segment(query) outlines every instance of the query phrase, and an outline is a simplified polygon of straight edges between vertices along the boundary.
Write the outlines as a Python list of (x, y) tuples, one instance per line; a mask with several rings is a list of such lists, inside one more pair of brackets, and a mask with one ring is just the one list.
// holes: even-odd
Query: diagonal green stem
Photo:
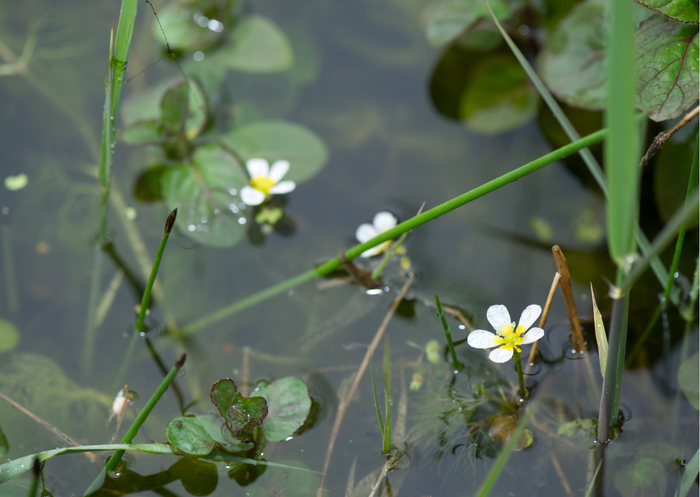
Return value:
[(451, 331), (447, 322), (442, 305), (440, 300), (439, 295), (436, 294), (435, 298), (438, 312), (444, 331), (453, 362), (453, 371), (456, 373), (460, 369), (460, 364), (457, 358), (453, 341), (452, 342)]
[[(581, 139), (562, 147), (531, 162), (412, 218), (364, 243), (356, 245), (345, 252), (345, 257), (350, 260), (356, 257), (366, 250), (398, 236), (445, 214), (559, 160), (600, 141), (606, 136), (607, 130), (602, 129)], [(331, 272), (341, 266), (341, 261), (336, 257), (306, 272), (233, 303), (188, 324), (181, 330), (169, 330), (173, 336), (190, 334), (299, 285)]]

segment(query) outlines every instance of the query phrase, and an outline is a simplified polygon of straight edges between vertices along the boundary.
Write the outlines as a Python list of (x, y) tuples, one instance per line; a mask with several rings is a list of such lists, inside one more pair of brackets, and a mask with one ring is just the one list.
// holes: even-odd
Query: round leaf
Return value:
[(266, 399), (268, 407), (268, 416), (264, 425), (265, 438), (269, 441), (282, 441), (289, 437), (302, 426), (310, 411), (311, 403), (307, 387), (301, 379), (294, 377), (288, 377), (276, 381), (271, 384), (261, 383), (251, 394), (258, 395)]
[(7, 352), (15, 349), (19, 343), (20, 337), (19, 333), (14, 325), (9, 321), (0, 319), (0, 353)]
[(698, 379), (700, 376), (699, 365), (699, 356), (697, 352), (695, 354), (682, 363), (678, 372), (678, 382), (683, 392), (693, 407), (697, 410), (699, 409), (699, 383)]
[(638, 0), (638, 2), (648, 8), (680, 22), (691, 23), (698, 24), (699, 13), (698, 0)]
[(169, 442), (175, 451), (191, 456), (198, 457), (204, 456), (216, 451), (231, 453), (239, 452), (251, 448), (253, 444), (234, 440), (226, 440), (222, 435), (223, 419), (213, 414), (206, 414), (193, 417), (186, 417), (176, 418), (167, 423), (166, 434)]
[(203, 244), (218, 247), (230, 247), (239, 242), (244, 234), (245, 217), (239, 212), (241, 201), (238, 193), (248, 180), (238, 162), (227, 152), (215, 144), (210, 144), (199, 148), (194, 153), (190, 164), (174, 167), (165, 172), (162, 177), (162, 193), (167, 202), (169, 209), (180, 208), (177, 224), (186, 235)]
[[(171, 48), (187, 51), (192, 51), (205, 49), (215, 45), (222, 33), (209, 29), (206, 25), (204, 27), (195, 22), (194, 18), (197, 13), (180, 3), (174, 3), (159, 10), (159, 16), (160, 22), (167, 35), (168, 42)], [(160, 26), (154, 20), (153, 25), (153, 35), (158, 42), (166, 44)]]
[(584, 2), (573, 9), (559, 24), (538, 56), (539, 73), (547, 86), (557, 97), (571, 105), (594, 110), (604, 109), (605, 103), (607, 74), (606, 37), (606, 24), (603, 5), (598, 3)]
[(228, 68), (246, 72), (259, 73), (266, 73), (282, 71), (290, 67), (293, 61), (293, 53), (290, 45), (285, 35), (273, 22), (266, 18), (258, 15), (250, 15), (238, 23), (233, 32), (232, 39), (213, 55), (217, 62)]
[[(482, 0), (454, 0), (440, 5), (431, 13), (426, 30), (426, 36), (431, 45), (438, 47), (455, 40), (467, 31), (478, 20), (482, 18), (491, 19), (489, 11)], [(507, 2), (503, 0), (494, 0), (489, 3), (494, 13), (499, 20), (504, 19), (511, 15), (513, 4), (518, 2)]]
[(255, 157), (260, 157), (266, 159), (271, 163), (277, 160), (287, 160), (290, 164), (290, 168), (284, 179), (300, 183), (308, 180), (317, 174), (325, 164), (328, 157), (328, 153), (325, 143), (312, 131), (302, 126), (283, 121), (263, 121), (238, 127), (223, 137), (224, 142), (233, 149), (245, 160)]
[(637, 458), (630, 464), (626, 466), (615, 474), (614, 481), (614, 485), (623, 497), (653, 497), (665, 495), (667, 484), (667, 479), (665, 470), (662, 464), (655, 459), (649, 458)]
[(699, 87), (698, 38), (698, 26), (678, 23), (661, 16), (653, 16), (640, 25), (636, 33), (636, 41), (639, 48), (639, 55), (635, 62), (637, 74), (637, 87), (636, 106), (645, 112), (654, 122), (677, 118), (698, 100)]
[(210, 396), (212, 401), (225, 421), (228, 428), (235, 436), (244, 437), (248, 437), (252, 429), (261, 425), (268, 413), (267, 403), (263, 397), (253, 397), (245, 398), (239, 393), (233, 380), (227, 378), (219, 380), (212, 386)]

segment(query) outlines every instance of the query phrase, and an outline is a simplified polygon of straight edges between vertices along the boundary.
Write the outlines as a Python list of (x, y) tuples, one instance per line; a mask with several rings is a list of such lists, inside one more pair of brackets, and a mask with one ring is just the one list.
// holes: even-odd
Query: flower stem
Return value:
[(523, 372), (521, 362), (521, 358), (520, 353), (514, 353), (513, 359), (514, 359), (516, 366), (517, 374), (518, 372), (519, 388), (518, 393), (521, 399), (525, 399), (525, 392)]

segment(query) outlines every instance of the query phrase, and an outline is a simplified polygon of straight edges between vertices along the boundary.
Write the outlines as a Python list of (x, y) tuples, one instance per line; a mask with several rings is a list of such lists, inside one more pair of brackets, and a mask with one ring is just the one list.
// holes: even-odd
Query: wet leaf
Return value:
[(239, 213), (240, 198), (238, 192), (248, 183), (248, 179), (243, 173), (243, 169), (231, 155), (215, 144), (209, 144), (196, 149), (191, 159), (191, 163), (171, 168), (164, 172), (162, 179), (162, 193), (170, 209), (179, 208), (179, 214), (176, 222), (182, 232), (191, 238), (203, 244), (218, 247), (230, 247), (239, 242), (244, 234), (244, 226), (238, 221), (245, 218)]
[[(495, 416), (491, 423), (489, 430), (489, 437), (495, 442), (501, 444), (505, 444), (511, 436), (518, 425), (518, 420), (517, 416), (511, 415), (501, 415), (499, 416)], [(528, 447), (534, 442), (534, 438), (532, 432), (526, 428), (515, 445), (513, 450), (518, 451), (522, 450)]]
[(225, 421), (226, 425), (235, 437), (252, 438), (252, 432), (256, 427), (261, 425), (268, 415), (268, 405), (265, 398), (258, 396), (244, 397), (239, 393), (232, 379), (220, 379), (211, 388), (211, 399)]
[(695, 354), (683, 362), (679, 368), (678, 375), (678, 381), (681, 388), (686, 397), (692, 406), (697, 410), (699, 409), (699, 383), (698, 379), (700, 376), (699, 365), (699, 357), (697, 352)]
[(595, 439), (596, 425), (592, 419), (584, 418), (564, 423), (559, 426), (557, 430), (557, 436), (566, 438), (574, 442), (578, 445), (586, 447), (592, 447), (595, 443)]
[(1, 428), (0, 429), (0, 458), (1, 460), (4, 456), (9, 450), (9, 444), (6, 437), (3, 432)]
[(661, 121), (676, 118), (697, 101), (699, 89), (698, 80), (698, 26), (678, 23), (661, 16), (653, 16), (639, 25), (636, 34), (636, 41), (639, 48), (639, 55), (635, 62), (637, 74), (637, 87), (636, 106), (645, 112), (653, 121)]
[(284, 33), (270, 20), (260, 15), (250, 15), (237, 24), (233, 33), (231, 41), (219, 49), (212, 57), (219, 63), (226, 67), (240, 71), (258, 73), (268, 73), (282, 71), (290, 67), (294, 59), (291, 47)]
[(162, 200), (161, 181), (163, 174), (168, 170), (168, 166), (157, 165), (143, 171), (136, 180), (134, 186), (134, 196), (139, 200), (143, 202), (152, 202)]
[[(195, 22), (194, 18), (195, 14), (192, 8), (184, 6), (180, 3), (174, 3), (159, 9), (158, 13), (160, 21), (167, 35), (167, 39), (171, 49), (177, 49), (187, 51), (201, 50), (212, 47), (221, 37), (223, 33), (218, 33), (210, 29), (206, 26), (202, 26)], [(160, 27), (157, 22), (153, 22), (153, 35), (158, 42), (164, 44), (165, 42)]]
[(232, 453), (250, 449), (253, 444), (237, 440), (225, 439), (222, 430), (225, 420), (213, 414), (204, 414), (193, 417), (187, 417), (175, 418), (168, 423), (166, 433), (168, 440), (176, 452), (195, 457), (201, 457), (217, 451)]
[[(462, 35), (480, 19), (491, 19), (490, 13), (482, 0), (454, 0), (440, 5), (431, 12), (426, 29), (426, 36), (431, 45), (438, 47), (455, 40)], [(499, 20), (509, 17), (515, 8), (519, 7), (520, 2), (500, 0), (493, 0), (489, 2), (494, 13)]]
[(140, 145), (160, 142), (163, 139), (161, 134), (159, 125), (157, 119), (148, 119), (150, 120), (139, 121), (135, 122), (124, 129), (121, 136), (122, 142), (133, 145)]
[(302, 380), (296, 377), (288, 377), (277, 380), (270, 384), (264, 382), (259, 384), (252, 394), (266, 398), (269, 413), (264, 425), (265, 437), (267, 441), (282, 441), (289, 437), (303, 425), (309, 413), (311, 406), (311, 402), (306, 385)]
[(462, 94), (460, 104), (460, 117), (469, 129), (485, 134), (494, 134), (517, 128), (533, 118), (537, 112), (539, 97), (517, 60), (509, 54), (496, 54), (480, 60), (473, 69), (473, 73)]
[(607, 77), (606, 32), (606, 21), (604, 15), (604, 6), (599, 2), (588, 1), (577, 5), (558, 25), (538, 56), (538, 71), (546, 85), (558, 98), (571, 105), (596, 110), (604, 109)]
[(223, 137), (224, 142), (233, 149), (245, 160), (255, 157), (261, 157), (271, 163), (279, 159), (290, 161), (290, 168), (284, 179), (299, 183), (309, 180), (319, 172), (327, 161), (328, 153), (326, 145), (314, 132), (302, 126), (284, 121), (262, 121), (236, 128)]
[(188, 86), (186, 82), (182, 82), (166, 90), (161, 101), (161, 118), (162, 132), (167, 136), (178, 136), (181, 132), (184, 126), (184, 120), (187, 115), (188, 91)]
[(636, 0), (642, 5), (679, 22), (698, 24), (699, 12), (697, 0)]
[(665, 495), (667, 486), (667, 479), (664, 467), (660, 462), (655, 459), (642, 457), (643, 458), (637, 458), (630, 464), (626, 466), (615, 474), (614, 479), (614, 485), (623, 497), (655, 497)]
[(602, 377), (605, 378), (605, 367), (607, 362), (608, 348), (608, 342), (603, 320), (595, 299), (595, 295), (593, 290), (592, 283), (590, 284), (594, 319), (595, 331), (595, 335), (598, 348), (600, 368)]
[(0, 353), (12, 351), (16, 348), (20, 340), (20, 335), (14, 324), (6, 320), (0, 319)]

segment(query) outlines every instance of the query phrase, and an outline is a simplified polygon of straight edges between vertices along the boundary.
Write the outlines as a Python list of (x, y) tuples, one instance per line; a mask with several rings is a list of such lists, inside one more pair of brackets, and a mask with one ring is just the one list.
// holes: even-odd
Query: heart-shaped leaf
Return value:
[(309, 413), (311, 406), (311, 402), (306, 385), (301, 379), (294, 377), (287, 377), (273, 382), (272, 384), (260, 383), (252, 393), (265, 398), (269, 411), (264, 426), (265, 437), (267, 441), (281, 441), (287, 439), (303, 425)]
[(639, 48), (639, 55), (635, 62), (637, 74), (637, 89), (636, 106), (642, 110), (654, 121), (660, 121), (677, 118), (698, 100), (699, 87), (698, 38), (698, 25), (682, 24), (670, 20), (662, 16), (653, 16), (640, 24), (636, 34), (636, 41)]
[(695, 0), (636, 0), (642, 5), (663, 15), (680, 22), (698, 24), (699, 13), (698, 2)]
[(636, 459), (614, 475), (614, 485), (623, 497), (653, 497), (665, 495), (667, 484), (666, 472), (663, 466), (657, 459), (643, 457)]
[(250, 449), (253, 444), (236, 440), (231, 440), (224, 438), (222, 430), (225, 420), (213, 414), (205, 414), (192, 417), (175, 418), (168, 423), (166, 430), (168, 440), (176, 452), (195, 457), (202, 457), (216, 451), (220, 451), (228, 453), (234, 453)]
[(288, 160), (291, 167), (283, 179), (300, 183), (308, 180), (319, 172), (327, 161), (328, 153), (325, 143), (312, 131), (302, 126), (284, 121), (262, 121), (236, 128), (228, 134), (223, 136), (223, 141), (245, 160), (255, 157), (265, 158), (270, 164), (277, 160)]
[[(158, 12), (160, 23), (165, 30), (170, 48), (186, 51), (202, 50), (214, 46), (222, 36), (222, 32), (210, 29), (207, 22), (203, 26), (195, 21), (195, 15), (198, 19), (200, 16), (192, 7), (182, 3), (176, 2), (162, 8)], [(153, 22), (153, 35), (158, 42), (165, 43), (159, 23)]]
[[(480, 19), (491, 19), (490, 13), (482, 0), (454, 0), (440, 5), (431, 12), (426, 29), (426, 36), (431, 45), (438, 47), (455, 40), (461, 36)], [(520, 6), (521, 1), (491, 0), (489, 4), (497, 18), (501, 20), (510, 16), (514, 10)]]
[(189, 164), (173, 167), (164, 172), (162, 178), (162, 193), (167, 202), (169, 209), (180, 208), (177, 223), (183, 233), (195, 240), (206, 245), (218, 247), (230, 247), (239, 242), (244, 234), (245, 217), (240, 213), (241, 203), (239, 193), (242, 187), (248, 184), (248, 179), (241, 166), (233, 156), (215, 144), (208, 144), (196, 149)]
[(135, 122), (124, 129), (121, 136), (123, 142), (132, 145), (141, 145), (157, 143), (163, 140), (163, 138), (160, 132), (160, 127), (158, 121), (155, 119), (147, 119), (149, 120), (137, 121)]
[(233, 380), (229, 379), (220, 379), (212, 386), (211, 393), (211, 399), (214, 404), (225, 421), (226, 425), (233, 435), (237, 437), (249, 438), (254, 428), (261, 425), (267, 416), (268, 412), (267, 402), (264, 398), (257, 396), (246, 398), (239, 393)]

